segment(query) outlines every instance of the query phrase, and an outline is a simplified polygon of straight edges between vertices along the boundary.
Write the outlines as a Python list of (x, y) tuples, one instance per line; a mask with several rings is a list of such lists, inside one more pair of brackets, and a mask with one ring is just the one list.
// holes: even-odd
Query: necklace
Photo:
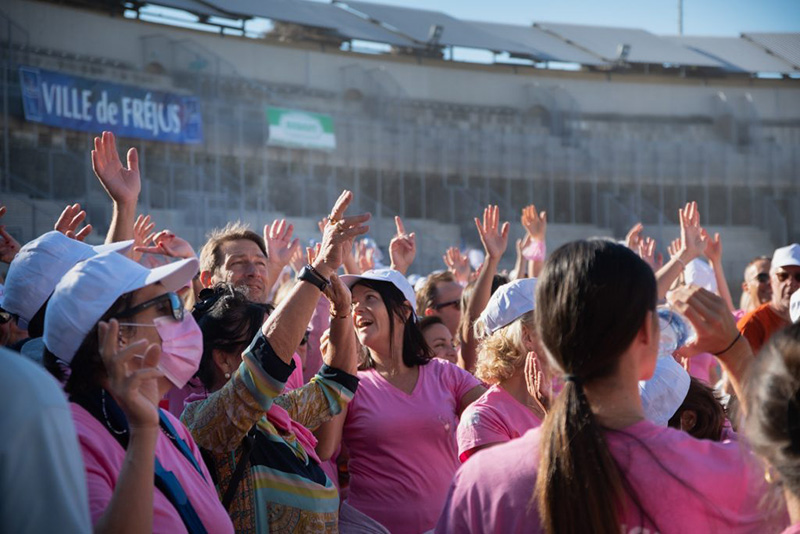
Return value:
[(111, 424), (109, 418), (107, 414), (106, 403), (106, 392), (103, 388), (101, 395), (102, 407), (102, 411), (105, 419), (105, 423), (109, 430), (111, 430), (114, 434), (118, 435), (122, 435), (127, 433), (127, 429), (119, 430), (115, 429)]

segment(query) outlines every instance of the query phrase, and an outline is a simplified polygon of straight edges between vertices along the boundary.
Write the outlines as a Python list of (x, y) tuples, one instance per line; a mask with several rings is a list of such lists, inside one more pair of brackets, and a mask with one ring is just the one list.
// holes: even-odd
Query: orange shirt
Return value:
[(770, 303), (765, 303), (741, 318), (737, 324), (737, 327), (750, 344), (754, 354), (757, 354), (774, 333), (789, 325), (790, 323), (775, 313), (770, 307)]

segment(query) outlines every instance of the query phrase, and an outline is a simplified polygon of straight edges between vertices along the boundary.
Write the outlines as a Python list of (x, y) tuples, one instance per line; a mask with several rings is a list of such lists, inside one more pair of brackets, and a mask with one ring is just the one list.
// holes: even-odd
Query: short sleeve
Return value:
[(757, 353), (761, 348), (765, 341), (765, 330), (763, 325), (757, 315), (750, 315), (749, 317), (745, 317), (737, 326), (742, 334), (748, 341), (754, 353)]
[(462, 414), (458, 427), (457, 434), (459, 458), (464, 462), (469, 455), (469, 451), (480, 446), (509, 441), (510, 437), (493, 409), (473, 402)]
[(481, 385), (480, 381), (468, 372), (454, 364), (440, 359), (434, 359), (427, 365), (438, 365), (442, 367), (442, 375), (448, 387), (452, 392), (455, 398), (458, 402), (465, 395), (474, 388)]

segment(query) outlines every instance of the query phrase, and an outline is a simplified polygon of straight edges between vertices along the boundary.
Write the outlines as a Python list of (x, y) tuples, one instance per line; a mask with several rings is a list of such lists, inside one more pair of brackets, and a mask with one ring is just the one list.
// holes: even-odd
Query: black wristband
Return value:
[(741, 331), (740, 331), (730, 345), (723, 350), (719, 352), (713, 353), (714, 356), (719, 356), (731, 349), (742, 336), (742, 335)]
[(297, 280), (309, 282), (317, 287), (320, 291), (324, 291), (326, 287), (331, 283), (319, 274), (311, 265), (305, 265), (300, 271), (297, 276)]

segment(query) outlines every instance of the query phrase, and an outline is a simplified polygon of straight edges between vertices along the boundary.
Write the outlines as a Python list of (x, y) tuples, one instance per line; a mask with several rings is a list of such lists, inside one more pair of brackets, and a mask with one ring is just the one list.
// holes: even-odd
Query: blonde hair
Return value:
[(490, 334), (481, 320), (477, 321), (475, 325), (475, 332), (476, 338), (481, 339), (476, 363), (475, 376), (488, 384), (497, 384), (506, 380), (524, 366), (527, 354), (523, 339), (525, 330), (531, 333), (535, 332), (533, 310), (524, 314), (508, 325)]

